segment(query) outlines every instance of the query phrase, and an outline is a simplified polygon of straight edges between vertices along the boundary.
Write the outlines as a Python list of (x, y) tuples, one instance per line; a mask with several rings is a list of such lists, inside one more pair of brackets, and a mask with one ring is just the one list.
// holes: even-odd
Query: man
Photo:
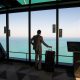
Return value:
[[(35, 67), (38, 67), (38, 69), (41, 69), (41, 65), (42, 55), (42, 43), (47, 47), (52, 48), (52, 46), (48, 46), (43, 40), (43, 37), (39, 35), (41, 35), (41, 30), (38, 30), (37, 33), (37, 35), (34, 35), (31, 40), (32, 46), (33, 44), (33, 48), (35, 51)], [(39, 56), (39, 60), (38, 62), (38, 58)]]

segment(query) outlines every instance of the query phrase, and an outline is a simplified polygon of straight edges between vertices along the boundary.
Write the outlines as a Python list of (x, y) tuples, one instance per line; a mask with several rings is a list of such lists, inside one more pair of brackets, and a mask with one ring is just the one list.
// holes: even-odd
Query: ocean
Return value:
[[(28, 50), (29, 52), (28, 47), (29, 49), (28, 44), (28, 39), (26, 38), (10, 38), (9, 43), (9, 49), (10, 53), (9, 51), (9, 57), (12, 58), (26, 59), (27, 57), (27, 61), (29, 59), (29, 55), (28, 52), (29, 54)], [(67, 41), (80, 41), (80, 38), (60, 38), (59, 41), (59, 62), (66, 63), (73, 63), (73, 58), (72, 55), (73, 57), (73, 52), (68, 52), (67, 45)], [(44, 38), (44, 40), (48, 45), (52, 46), (52, 50), (51, 48), (48, 48), (43, 45), (42, 46), (43, 50), (42, 48), (42, 52), (43, 56), (42, 54), (42, 60), (45, 61), (45, 56), (46, 50), (51, 50), (56, 51), (56, 39), (54, 38)], [(6, 39), (4, 38), (2, 38), (1, 37), (0, 42), (6, 51)], [(31, 53), (31, 59), (34, 60), (35, 60), (35, 53), (33, 49), (33, 47), (31, 44), (31, 51), (32, 55)], [(55, 60), (56, 62), (56, 57)]]

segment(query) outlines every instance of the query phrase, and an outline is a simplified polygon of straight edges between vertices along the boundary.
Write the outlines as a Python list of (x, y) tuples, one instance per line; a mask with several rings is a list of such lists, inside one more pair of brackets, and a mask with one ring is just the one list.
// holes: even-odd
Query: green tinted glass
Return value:
[[(60, 0), (31, 0), (31, 4), (38, 3), (48, 2), (53, 1), (62, 1)], [(29, 0), (17, 0), (20, 4), (24, 5), (29, 4)]]
[(29, 0), (17, 0), (20, 4), (24, 5), (29, 4)]
[(32, 5), (34, 3), (39, 3), (46, 2), (55, 1), (57, 0), (31, 0)]

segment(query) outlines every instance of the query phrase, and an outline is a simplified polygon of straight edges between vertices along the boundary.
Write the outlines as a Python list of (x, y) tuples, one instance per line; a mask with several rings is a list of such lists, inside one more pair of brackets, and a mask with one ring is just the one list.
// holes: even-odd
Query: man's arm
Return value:
[(41, 42), (47, 47), (51, 48), (53, 47), (48, 45), (43, 41)]
[(33, 38), (32, 36), (31, 41), (32, 46), (34, 44), (33, 39), (34, 41), (34, 36)]
[(52, 46), (47, 45), (44, 41), (42, 37), (42, 43), (47, 47), (52, 48)]

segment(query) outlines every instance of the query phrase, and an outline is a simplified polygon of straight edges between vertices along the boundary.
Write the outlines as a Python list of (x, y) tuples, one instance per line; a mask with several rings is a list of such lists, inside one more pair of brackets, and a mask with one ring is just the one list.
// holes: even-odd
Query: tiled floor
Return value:
[(78, 67), (75, 71), (75, 76), (79, 78), (80, 78), (80, 67)]
[(80, 67), (79, 67), (75, 70), (75, 74), (76, 80), (80, 80)]
[(76, 78), (76, 80), (80, 80), (80, 78)]
[(39, 70), (41, 71), (35, 69), (34, 66), (30, 66), (22, 63), (1, 63), (0, 66), (0, 80), (75, 80), (73, 76), (69, 74), (68, 73), (65, 69), (55, 68), (54, 72), (47, 72), (43, 70)]

